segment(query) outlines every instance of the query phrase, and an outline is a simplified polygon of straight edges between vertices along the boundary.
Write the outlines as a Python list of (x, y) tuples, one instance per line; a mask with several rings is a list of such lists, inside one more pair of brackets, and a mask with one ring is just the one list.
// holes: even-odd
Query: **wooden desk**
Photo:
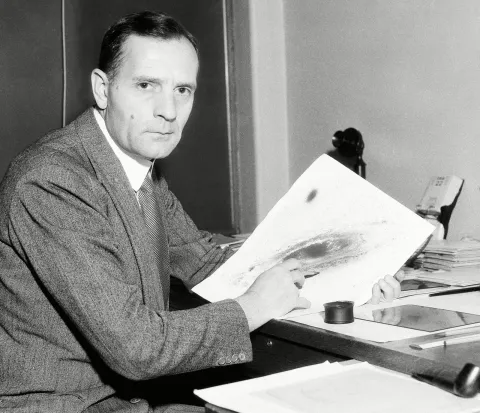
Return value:
[[(435, 375), (439, 375), (452, 381), (465, 363), (470, 362), (480, 366), (480, 342), (473, 342), (444, 347), (440, 347), (423, 350), (417, 350), (410, 348), (408, 344), (428, 341), (431, 335), (387, 343), (378, 343), (355, 338), (337, 333), (301, 324), (288, 320), (272, 320), (251, 335), (254, 352), (254, 360), (244, 365), (243, 370), (245, 378), (251, 378), (326, 361), (334, 362), (355, 359), (410, 375), (414, 372)], [(181, 307), (198, 305), (203, 302), (198, 297), (190, 295)], [(224, 410), (210, 410), (214, 412), (224, 412)]]
[[(407, 374), (415, 372), (441, 376), (453, 380), (465, 363), (471, 362), (480, 366), (480, 342), (474, 342), (422, 350), (415, 350), (409, 347), (409, 343), (427, 341), (430, 336), (387, 343), (377, 343), (359, 339), (285, 320), (275, 320), (268, 323), (252, 335), (252, 340), (254, 348), (254, 361), (245, 366), (248, 374), (254, 377), (290, 369), (324, 361), (339, 361), (351, 358)], [(206, 404), (206, 413), (235, 413), (210, 404)]]
[[(269, 351), (281, 360), (284, 347), (294, 349), (293, 352), (299, 365), (305, 365), (304, 361), (323, 362), (332, 353), (336, 358), (355, 359), (407, 374), (415, 372), (435, 375), (439, 374), (446, 378), (453, 378), (464, 365), (468, 362), (480, 365), (480, 342), (473, 342), (423, 350), (416, 350), (409, 347), (410, 343), (417, 343), (430, 340), (434, 334), (417, 338), (386, 343), (378, 343), (360, 339), (321, 329), (304, 325), (286, 320), (273, 320), (261, 328), (254, 339), (255, 347), (261, 346), (262, 340), (270, 340)], [(312, 355), (312, 351), (318, 353), (318, 361)], [(276, 347), (277, 342), (282, 344)]]

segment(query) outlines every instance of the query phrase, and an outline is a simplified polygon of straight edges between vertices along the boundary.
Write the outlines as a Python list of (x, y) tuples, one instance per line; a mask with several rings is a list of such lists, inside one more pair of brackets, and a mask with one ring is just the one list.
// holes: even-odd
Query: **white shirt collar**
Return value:
[(146, 160), (142, 160), (134, 159), (122, 150), (111, 137), (107, 129), (106, 124), (103, 118), (100, 114), (97, 109), (94, 109), (94, 114), (98, 124), (110, 146), (120, 161), (125, 171), (131, 186), (136, 193), (140, 188), (145, 178), (151, 169), (153, 162)]

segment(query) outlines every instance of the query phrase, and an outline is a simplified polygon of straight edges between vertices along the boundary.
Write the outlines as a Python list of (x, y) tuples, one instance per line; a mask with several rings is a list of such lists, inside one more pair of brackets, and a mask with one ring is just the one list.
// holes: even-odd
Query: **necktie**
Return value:
[(170, 278), (168, 260), (168, 248), (166, 235), (159, 206), (154, 193), (154, 181), (153, 183), (154, 174), (152, 169), (152, 176), (148, 173), (137, 194), (139, 203), (148, 229), (148, 235), (155, 254), (155, 259), (157, 266), (162, 287), (165, 309), (168, 309), (168, 302), (170, 286)]

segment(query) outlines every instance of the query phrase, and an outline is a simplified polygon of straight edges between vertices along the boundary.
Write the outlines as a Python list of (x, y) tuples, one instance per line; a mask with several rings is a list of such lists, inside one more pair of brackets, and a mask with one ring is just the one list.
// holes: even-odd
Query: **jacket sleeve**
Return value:
[(9, 234), (13, 246), (38, 283), (39, 287), (103, 359), (114, 371), (130, 379), (140, 380), (227, 364), (249, 361), (252, 356), (247, 320), (240, 306), (233, 299), (206, 305), (191, 310), (170, 312), (156, 312), (144, 305), (140, 287), (131, 274), (125, 274), (127, 266), (110, 221), (108, 195), (102, 185), (92, 176), (58, 162), (29, 171), (17, 182), (15, 192), (9, 206)]
[(172, 275), (182, 280), (186, 286), (190, 289), (210, 275), (233, 254), (232, 250), (218, 248), (212, 236), (209, 232), (199, 230), (185, 211), (177, 198), (168, 188), (166, 181), (162, 178), (159, 183), (160, 196), (164, 205), (164, 219), (167, 230), (170, 255), (170, 264)]

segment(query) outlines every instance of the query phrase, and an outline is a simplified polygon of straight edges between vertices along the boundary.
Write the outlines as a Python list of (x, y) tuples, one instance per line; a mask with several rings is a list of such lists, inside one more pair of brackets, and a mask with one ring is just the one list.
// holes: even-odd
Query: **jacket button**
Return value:
[(139, 398), (133, 398), (129, 401), (133, 404), (135, 404), (141, 401), (141, 399)]
[(236, 363), (238, 360), (238, 356), (235, 354), (231, 356), (233, 357), (231, 358), (232, 362)]
[(222, 357), (218, 360), (218, 364), (220, 365), (224, 365), (226, 361), (224, 357)]
[(231, 364), (232, 360), (230, 356), (227, 356), (226, 358), (226, 362), (227, 364)]
[(238, 358), (239, 356), (239, 360), (244, 361), (246, 360), (246, 355), (242, 352), (240, 352)]

